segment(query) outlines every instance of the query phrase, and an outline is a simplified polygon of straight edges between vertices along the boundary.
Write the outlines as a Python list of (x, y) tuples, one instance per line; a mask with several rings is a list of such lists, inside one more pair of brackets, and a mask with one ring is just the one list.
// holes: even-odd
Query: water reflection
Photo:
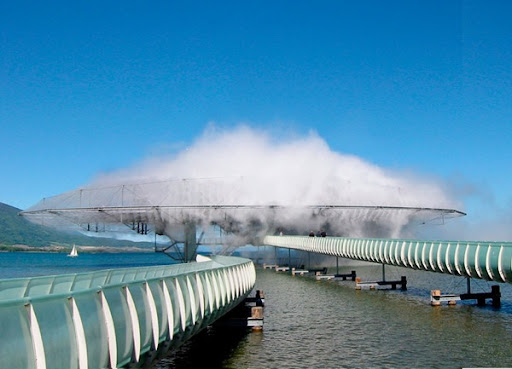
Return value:
[(212, 326), (207, 328), (187, 342), (178, 350), (172, 353), (155, 364), (154, 369), (160, 369), (173, 368), (177, 369), (184, 368), (229, 368), (225, 362), (234, 356), (236, 356), (241, 344), (248, 335), (249, 331), (238, 329)]

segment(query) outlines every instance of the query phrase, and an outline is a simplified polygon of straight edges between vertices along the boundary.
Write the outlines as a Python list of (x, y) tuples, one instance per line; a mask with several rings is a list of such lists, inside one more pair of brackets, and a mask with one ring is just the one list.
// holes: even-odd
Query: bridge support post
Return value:
[(291, 250), (292, 249), (288, 248), (288, 263), (290, 274), (292, 270), (291, 257)]
[(196, 227), (195, 223), (189, 222), (184, 225), (185, 235), (184, 254), (185, 262), (189, 262), (195, 260), (197, 250)]

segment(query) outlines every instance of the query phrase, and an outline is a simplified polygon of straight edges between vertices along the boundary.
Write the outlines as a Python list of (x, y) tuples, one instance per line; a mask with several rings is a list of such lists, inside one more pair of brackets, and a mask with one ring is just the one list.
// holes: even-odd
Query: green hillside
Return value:
[(21, 210), (0, 202), (0, 245), (4, 245), (8, 246), (15, 245), (25, 245), (35, 247), (45, 247), (57, 244), (72, 245), (72, 244), (94, 246), (126, 247), (129, 246), (148, 248), (152, 248), (154, 244), (143, 242), (135, 242), (105, 238), (89, 237), (83, 235), (77, 232), (73, 233), (62, 232), (48, 227), (44, 227), (30, 222), (23, 217), (18, 215)]

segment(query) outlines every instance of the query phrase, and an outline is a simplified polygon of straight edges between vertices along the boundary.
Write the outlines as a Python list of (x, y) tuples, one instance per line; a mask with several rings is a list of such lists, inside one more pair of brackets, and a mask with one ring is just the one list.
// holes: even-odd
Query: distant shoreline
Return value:
[[(78, 252), (81, 253), (143, 253), (155, 252), (152, 248), (124, 247), (98, 246), (77, 246)], [(0, 252), (29, 252), (34, 253), (38, 252), (61, 253), (68, 253), (71, 251), (71, 247), (63, 246), (54, 246), (35, 247), (24, 245), (0, 245)]]

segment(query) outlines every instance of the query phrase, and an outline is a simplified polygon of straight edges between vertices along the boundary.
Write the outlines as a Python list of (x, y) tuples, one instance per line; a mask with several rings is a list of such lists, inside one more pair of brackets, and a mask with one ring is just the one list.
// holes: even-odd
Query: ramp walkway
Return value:
[(142, 365), (145, 360), (160, 349), (173, 349), (231, 310), (244, 300), (253, 288), (256, 276), (253, 263), (248, 259), (233, 257), (217, 256), (210, 258), (202, 258), (200, 262), (163, 266), (105, 270), (94, 272), (30, 278), (0, 280), (0, 323), (2, 338), (0, 349), (1, 366), (7, 368), (67, 369), (104, 368), (113, 368)]
[(368, 238), (282, 236), (266, 236), (263, 243), (267, 245), (312, 252), (352, 259), (410, 268), (500, 282), (512, 283), (512, 242), (443, 241), (431, 240), (388, 239)]

